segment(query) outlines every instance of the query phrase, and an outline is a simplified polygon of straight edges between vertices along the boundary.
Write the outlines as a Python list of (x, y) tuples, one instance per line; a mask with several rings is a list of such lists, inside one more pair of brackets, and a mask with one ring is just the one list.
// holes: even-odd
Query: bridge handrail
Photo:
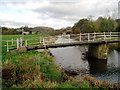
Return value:
[[(100, 40), (104, 41), (109, 40), (114, 40), (119, 38), (120, 36), (120, 32), (95, 32), (93, 33), (86, 33), (74, 34), (62, 35), (62, 37), (64, 37), (68, 39), (69, 41), (69, 43), (71, 43), (70, 38), (71, 40), (71, 37), (77, 40), (79, 40), (74, 42), (79, 42), (86, 41), (84, 42), (88, 41), (87, 42), (91, 41)], [(25, 39), (24, 42), (25, 40), (25, 44), (23, 44), (27, 46), (27, 42), (30, 40), (39, 40), (36, 42), (39, 42), (34, 44), (42, 43), (43, 45), (47, 45), (52, 44), (55, 40), (57, 36), (49, 36), (51, 37), (41, 37), (29, 39)], [(18, 49), (20, 44), (20, 48), (21, 47), (23, 43), (22, 39), (21, 37), (19, 41), (18, 37), (17, 40), (12, 40), (14, 39), (10, 40), (0, 40), (2, 41), (6, 41), (7, 42), (7, 51), (9, 51), (9, 47), (8, 46), (16, 46), (17, 45), (17, 47)], [(12, 42), (12, 45), (8, 45), (8, 42)], [(13, 42), (16, 42), (18, 44), (14, 45), (13, 45)], [(52, 38), (54, 37), (54, 41)], [(30, 43), (28, 44), (32, 44), (34, 43)]]

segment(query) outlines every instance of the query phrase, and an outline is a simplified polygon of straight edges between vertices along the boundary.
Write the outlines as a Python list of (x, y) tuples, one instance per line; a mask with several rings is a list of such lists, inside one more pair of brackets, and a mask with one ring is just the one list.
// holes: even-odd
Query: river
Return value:
[[(120, 74), (119, 71), (118, 57), (120, 57), (120, 52), (119, 52), (115, 50), (110, 51), (108, 55), (108, 59), (106, 60), (93, 60), (85, 59), (83, 55), (81, 54), (84, 53), (88, 48), (88, 46), (75, 46), (73, 47), (66, 47), (62, 48), (50, 49), (51, 53), (53, 54), (56, 59), (55, 63), (59, 65), (58, 66), (62, 69), (66, 71), (73, 72), (81, 73), (86, 74), (103, 81), (106, 80), (110, 82), (112, 82), (117, 83), (119, 79)], [(70, 41), (68, 39), (62, 38), (59, 37), (56, 42), (57, 43), (66, 42), (73, 42), (75, 41), (71, 39)]]

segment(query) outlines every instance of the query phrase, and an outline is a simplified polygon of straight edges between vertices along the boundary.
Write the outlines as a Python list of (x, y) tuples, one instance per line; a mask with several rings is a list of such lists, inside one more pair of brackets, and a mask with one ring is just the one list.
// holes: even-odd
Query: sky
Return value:
[(33, 27), (40, 26), (51, 27), (55, 29), (66, 28), (64, 27), (72, 26), (78, 21), (83, 18), (88, 18), (88, 16), (93, 16), (93, 20), (95, 20), (100, 16), (106, 17), (111, 16), (115, 18), (117, 17), (118, 3), (119, 0), (0, 0), (0, 25), (3, 26), (11, 28), (15, 28), (25, 26)]

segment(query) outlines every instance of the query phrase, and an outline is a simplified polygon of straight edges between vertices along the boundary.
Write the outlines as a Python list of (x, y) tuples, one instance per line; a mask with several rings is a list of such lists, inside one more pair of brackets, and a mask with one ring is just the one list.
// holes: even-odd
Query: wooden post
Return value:
[(69, 43), (70, 41), (70, 33), (69, 35)]
[(110, 41), (111, 39), (111, 33), (113, 32), (110, 32)]
[(12, 46), (13, 44), (13, 37), (12, 39)]
[(45, 39), (43, 37), (43, 45), (46, 50), (46, 48)]
[(43, 45), (45, 45), (45, 41), (43, 37)]
[(27, 46), (27, 39), (26, 41), (26, 48)]
[(90, 33), (88, 33), (88, 41), (90, 41)]
[(104, 31), (104, 40), (106, 40), (106, 36)]
[(8, 43), (8, 39), (7, 42), (7, 53), (9, 50)]
[(63, 33), (61, 37), (63, 38)]
[(19, 39), (17, 37), (17, 48), (19, 48)]
[(24, 29), (22, 27), (22, 44), (24, 47)]
[(20, 38), (20, 45), (22, 48), (22, 38)]
[(94, 37), (93, 41), (95, 41), (96, 35), (95, 31), (94, 33)]
[(79, 41), (81, 41), (81, 34), (80, 32), (80, 37)]

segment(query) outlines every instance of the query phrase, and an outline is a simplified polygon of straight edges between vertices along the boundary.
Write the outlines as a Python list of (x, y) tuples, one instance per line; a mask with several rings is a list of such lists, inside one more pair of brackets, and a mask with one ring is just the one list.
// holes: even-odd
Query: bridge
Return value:
[[(53, 37), (48, 37), (46, 38), (40, 37), (39, 40), (40, 45), (35, 45), (29, 46), (27, 43), (28, 39), (26, 42), (25, 46), (22, 46), (22, 42), (20, 43), (21, 47), (17, 49), (16, 53), (17, 52), (18, 52), (22, 50), (23, 52), (24, 50), (27, 51), (39, 49), (43, 49), (54, 48), (63, 47), (74, 46), (87, 45), (89, 46), (88, 51), (88, 55), (91, 57), (99, 59), (107, 59), (108, 51), (108, 49), (107, 44), (112, 43), (120, 43), (120, 39), (119, 41), (120, 36), (120, 32), (103, 32), (101, 33), (88, 33), (72, 34), (62, 34), (62, 35), (58, 37), (63, 38), (67, 39), (68, 42), (65, 42), (55, 43), (55, 39), (54, 41), (51, 39), (55, 38), (59, 38), (57, 37), (59, 36)], [(18, 45), (19, 45), (18, 41), (17, 40), (17, 45)], [(73, 40), (75, 41), (70, 41)], [(22, 41), (21, 39), (20, 41)], [(16, 46), (18, 47), (19, 47), (19, 46)]]

